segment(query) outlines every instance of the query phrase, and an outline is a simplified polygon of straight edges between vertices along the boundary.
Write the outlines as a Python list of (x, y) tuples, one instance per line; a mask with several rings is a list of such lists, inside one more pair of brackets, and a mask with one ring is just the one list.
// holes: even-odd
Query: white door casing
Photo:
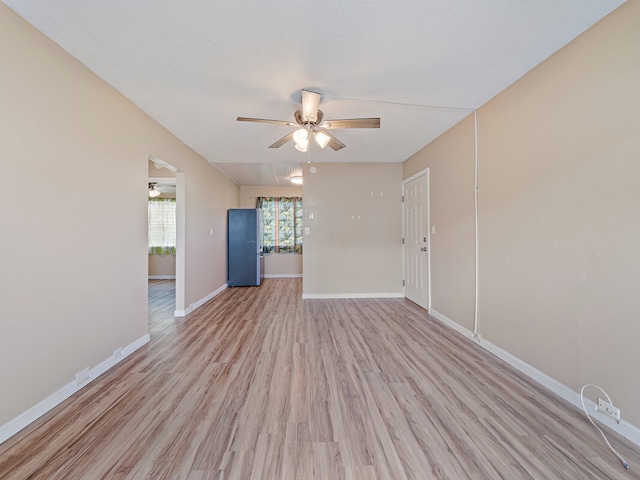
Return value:
[(430, 255), (429, 218), (429, 174), (428, 169), (425, 173), (409, 180), (404, 185), (403, 223), (404, 247), (404, 265), (405, 297), (426, 309), (430, 309), (430, 272), (429, 259)]

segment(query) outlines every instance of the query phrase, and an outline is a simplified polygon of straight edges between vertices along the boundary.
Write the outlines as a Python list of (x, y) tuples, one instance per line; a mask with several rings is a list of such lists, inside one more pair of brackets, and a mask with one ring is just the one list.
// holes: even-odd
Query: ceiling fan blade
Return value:
[(328, 129), (351, 128), (380, 128), (380, 118), (356, 118), (354, 119), (343, 119), (329, 120), (322, 122), (321, 127)]
[(318, 93), (302, 89), (302, 117), (304, 121), (317, 122), (317, 114), (320, 102), (321, 97)]
[(265, 119), (257, 118), (241, 117), (237, 117), (237, 121), (250, 122), (267, 123), (283, 125), (290, 126), (298, 126), (298, 125), (292, 122), (277, 120)]
[(317, 131), (319, 131), (326, 135), (330, 138), (327, 144), (327, 145), (335, 151), (337, 151), (341, 149), (346, 147), (346, 145), (344, 144), (328, 132), (324, 130), (321, 129)]
[(292, 140), (293, 136), (293, 132), (292, 132), (287, 135), (283, 137), (268, 147), (271, 148), (278, 148), (280, 147), (289, 141)]

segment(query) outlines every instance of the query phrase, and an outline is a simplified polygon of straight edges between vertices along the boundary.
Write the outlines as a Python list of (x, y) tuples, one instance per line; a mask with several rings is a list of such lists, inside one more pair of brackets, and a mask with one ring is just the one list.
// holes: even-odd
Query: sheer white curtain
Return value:
[(148, 254), (167, 255), (175, 255), (176, 251), (176, 199), (149, 199), (148, 206)]

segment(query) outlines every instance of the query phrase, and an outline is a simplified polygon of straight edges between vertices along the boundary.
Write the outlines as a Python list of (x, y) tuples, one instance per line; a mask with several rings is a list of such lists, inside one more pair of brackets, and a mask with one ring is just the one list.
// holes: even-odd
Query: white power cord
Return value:
[(593, 384), (587, 384), (582, 387), (580, 394), (581, 398), (581, 402), (583, 410), (589, 420), (595, 428), (599, 431), (610, 450), (619, 458), (622, 464), (627, 471), (630, 471), (630, 466), (624, 459), (611, 445), (606, 437), (604, 433), (593, 420), (587, 410), (584, 401), (584, 390), (589, 387), (593, 387), (599, 389), (604, 395), (611, 406), (613, 408), (613, 403), (608, 395), (602, 388), (597, 385)]

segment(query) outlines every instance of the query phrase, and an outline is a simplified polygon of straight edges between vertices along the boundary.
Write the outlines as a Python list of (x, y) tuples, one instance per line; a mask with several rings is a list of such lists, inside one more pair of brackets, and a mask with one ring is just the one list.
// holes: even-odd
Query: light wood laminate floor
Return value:
[(427, 316), (426, 311), (403, 299), (301, 300), (301, 279), (267, 279), (261, 287), (229, 288), (185, 319), (173, 319), (173, 282), (151, 282), (150, 329), (152, 341), (0, 447), (0, 479), (287, 479), (601, 479), (640, 479), (640, 454), (614, 434), (609, 437), (633, 468), (627, 473), (580, 411), (570, 406), (463, 337)]

